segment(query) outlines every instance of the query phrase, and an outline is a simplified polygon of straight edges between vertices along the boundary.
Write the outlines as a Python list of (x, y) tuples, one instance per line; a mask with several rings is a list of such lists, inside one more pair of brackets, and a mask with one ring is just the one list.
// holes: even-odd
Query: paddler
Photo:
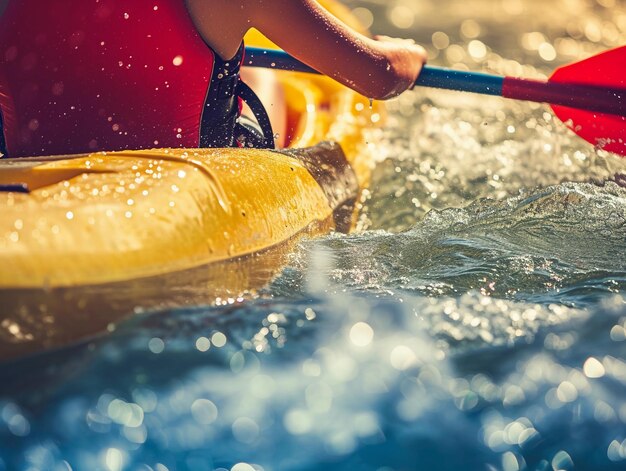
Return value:
[[(226, 147), (253, 143), (258, 146), (273, 147), (274, 141), (262, 104), (240, 78), (243, 74), (259, 90), (271, 112), (274, 129), (280, 132), (286, 126), (279, 88), (263, 72), (242, 74), (243, 38), (250, 28), (255, 27), (293, 56), (362, 94), (373, 99), (387, 99), (398, 95), (412, 86), (426, 58), (424, 49), (414, 44), (385, 37), (372, 39), (357, 33), (332, 15), (313, 0), (0, 0), (0, 107), (3, 129), (0, 145), (4, 154), (13, 157), (161, 147)], [(261, 125), (239, 118), (244, 99)]]

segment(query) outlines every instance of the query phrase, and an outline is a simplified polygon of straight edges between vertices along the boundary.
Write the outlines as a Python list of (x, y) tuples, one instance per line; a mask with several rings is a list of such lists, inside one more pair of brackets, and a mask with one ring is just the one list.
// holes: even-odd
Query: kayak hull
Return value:
[[(313, 147), (279, 152), (240, 150), (169, 150), (156, 158), (153, 152), (114, 153), (94, 159), (94, 155), (60, 159), (36, 159), (12, 163), (15, 172), (40, 169), (42, 185), (32, 176), (23, 179), (35, 188), (30, 193), (0, 192), (5, 201), (4, 237), (0, 257), (2, 266), (0, 297), (6, 313), (0, 324), (0, 359), (18, 357), (36, 351), (58, 347), (105, 332), (131, 314), (149, 310), (205, 304), (232, 303), (248, 297), (271, 280), (301, 238), (335, 230), (350, 231), (361, 192), (358, 179), (339, 144), (323, 143)], [(157, 184), (138, 184), (145, 172), (156, 173)], [(52, 176), (72, 174), (72, 179), (54, 182)], [(85, 198), (85, 194), (98, 194), (98, 198)]]

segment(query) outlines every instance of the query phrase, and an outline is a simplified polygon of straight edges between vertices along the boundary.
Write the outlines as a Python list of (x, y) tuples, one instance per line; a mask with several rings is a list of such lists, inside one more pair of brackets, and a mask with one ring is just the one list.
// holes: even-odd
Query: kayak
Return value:
[[(262, 287), (275, 275), (300, 237), (336, 230), (347, 231), (355, 224), (361, 190), (367, 185), (374, 155), (368, 140), (381, 121), (384, 108), (329, 79), (292, 72), (275, 71), (286, 96), (289, 127), (288, 146), (285, 150), (234, 149), (158, 149), (0, 160), (0, 300), (5, 314), (0, 322), (0, 360), (65, 345), (106, 332), (133, 313), (151, 309), (208, 303), (233, 303), (243, 294)], [(349, 23), (358, 26), (346, 9), (332, 1), (322, 1), (323, 5)], [(246, 39), (247, 44), (263, 47), (276, 47), (254, 30)]]

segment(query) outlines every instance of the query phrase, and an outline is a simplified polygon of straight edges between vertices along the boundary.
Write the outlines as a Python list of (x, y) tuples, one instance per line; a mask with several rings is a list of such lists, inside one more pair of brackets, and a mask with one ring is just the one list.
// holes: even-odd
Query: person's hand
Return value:
[(373, 38), (387, 51), (396, 74), (402, 78), (402, 89), (397, 92), (400, 93), (405, 90), (413, 87), (427, 59), (427, 54), (425, 49), (410, 39), (393, 38), (388, 36), (378, 35)]

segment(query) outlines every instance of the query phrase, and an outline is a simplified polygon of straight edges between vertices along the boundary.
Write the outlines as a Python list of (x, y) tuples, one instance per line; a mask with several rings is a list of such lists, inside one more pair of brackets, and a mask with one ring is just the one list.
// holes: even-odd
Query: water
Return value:
[[(622, 186), (625, 162), (595, 149), (573, 136), (545, 107), (420, 89), (392, 103), (389, 127), (379, 136), (381, 161), (377, 166), (358, 233), (303, 241), (278, 276), (257, 295), (222, 306), (209, 306), (138, 315), (99, 342), (0, 367), (0, 469), (15, 470), (340, 470), (620, 470), (626, 468), (626, 258), (626, 189)], [(413, 36), (428, 47), (437, 64), (540, 76), (558, 65), (617, 44), (626, 39), (626, 12), (618, 1), (474, 1), (469, 13), (465, 2), (422, 2), (350, 1), (362, 16), (374, 11), (376, 31)]]

